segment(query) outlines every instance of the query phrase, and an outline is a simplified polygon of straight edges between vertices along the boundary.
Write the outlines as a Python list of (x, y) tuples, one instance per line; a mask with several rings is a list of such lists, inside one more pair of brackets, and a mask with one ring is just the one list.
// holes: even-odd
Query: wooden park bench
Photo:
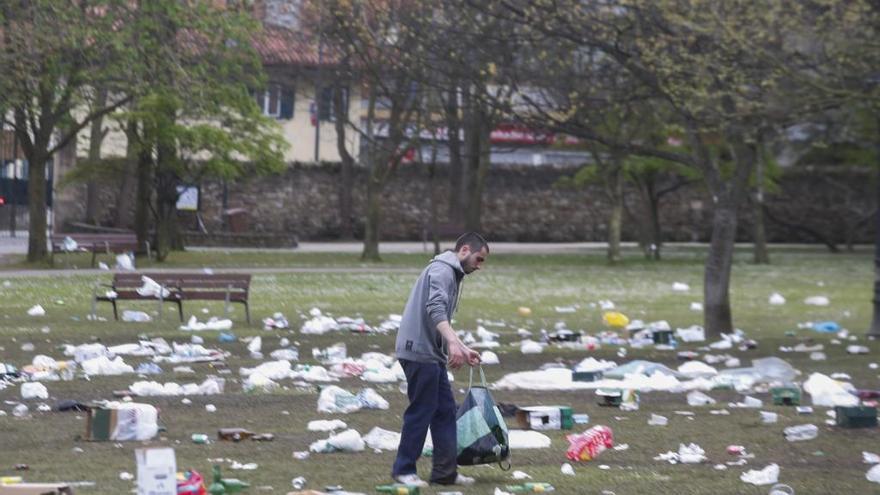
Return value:
[[(91, 266), (95, 267), (97, 253), (115, 254), (140, 251), (144, 248), (149, 257), (150, 249), (149, 241), (139, 246), (136, 233), (59, 233), (50, 235), (53, 262), (55, 253), (92, 252)], [(76, 250), (70, 251), (65, 249), (64, 242), (68, 237), (74, 240), (77, 245)]]
[(435, 233), (438, 241), (449, 240), (455, 240), (465, 232), (463, 224), (448, 223), (437, 223), (432, 230), (430, 223), (423, 225), (422, 231), (423, 251), (427, 251), (427, 246), (429, 242), (433, 242)]
[[(182, 305), (184, 301), (203, 300), (225, 301), (224, 315), (228, 315), (230, 303), (240, 303), (244, 305), (247, 323), (250, 324), (249, 304), (248, 299), (251, 274), (164, 273), (126, 273), (115, 273), (112, 284), (102, 284), (96, 285), (93, 295), (92, 313), (94, 316), (97, 301), (109, 302), (113, 305), (114, 318), (118, 320), (117, 300), (158, 301), (160, 315), (164, 303), (176, 303), (181, 323), (184, 317)], [(142, 296), (136, 290), (143, 286), (142, 276), (147, 276), (168, 291), (167, 297), (157, 297), (153, 295)], [(99, 292), (99, 285), (115, 292), (115, 297)]]

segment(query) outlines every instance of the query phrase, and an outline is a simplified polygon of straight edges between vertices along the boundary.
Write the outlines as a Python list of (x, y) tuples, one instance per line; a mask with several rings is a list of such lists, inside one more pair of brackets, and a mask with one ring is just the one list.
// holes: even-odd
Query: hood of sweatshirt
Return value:
[(464, 277), (465, 273), (458, 258), (456, 253), (452, 251), (446, 251), (435, 256), (432, 261), (437, 262), (445, 263), (453, 268), (458, 278)]

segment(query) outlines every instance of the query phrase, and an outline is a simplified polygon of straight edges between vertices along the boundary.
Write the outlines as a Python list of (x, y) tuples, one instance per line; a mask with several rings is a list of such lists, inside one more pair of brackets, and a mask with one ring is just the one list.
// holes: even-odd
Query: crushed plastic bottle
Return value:
[(13, 416), (20, 418), (23, 417), (27, 416), (29, 412), (29, 409), (27, 405), (19, 403), (13, 410)]
[(299, 476), (297, 477), (292, 479), (291, 483), (294, 489), (300, 490), (305, 487), (306, 483), (306, 478), (302, 477), (303, 476)]
[(818, 435), (818, 426), (811, 424), (806, 424), (802, 425), (792, 426), (784, 429), (785, 438), (789, 441), (801, 441), (815, 439)]

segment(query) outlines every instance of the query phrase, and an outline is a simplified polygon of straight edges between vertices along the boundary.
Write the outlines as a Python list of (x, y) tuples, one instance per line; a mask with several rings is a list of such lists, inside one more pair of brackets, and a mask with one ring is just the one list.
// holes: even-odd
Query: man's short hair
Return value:
[(460, 236), (457, 240), (455, 246), (455, 252), (460, 251), (463, 246), (467, 245), (472, 252), (478, 252), (484, 248), (485, 248), (487, 253), (489, 252), (489, 247), (487, 242), (479, 233), (471, 231), (473, 232), (468, 232)]

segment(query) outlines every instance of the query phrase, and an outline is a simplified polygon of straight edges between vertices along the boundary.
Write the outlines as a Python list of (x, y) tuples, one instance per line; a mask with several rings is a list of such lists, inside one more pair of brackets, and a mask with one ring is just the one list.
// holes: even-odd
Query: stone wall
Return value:
[[(559, 179), (574, 172), (571, 168), (516, 166), (495, 166), (489, 173), (483, 206), (483, 231), (491, 239), (498, 241), (604, 241), (609, 204), (600, 187), (572, 188), (559, 186)], [(787, 171), (767, 197), (770, 212), (783, 223), (766, 220), (768, 239), (772, 242), (817, 242), (814, 231), (843, 243), (849, 227), (874, 209), (874, 178), (868, 170), (802, 169)], [(301, 240), (335, 239), (338, 235), (338, 195), (340, 172), (338, 165), (311, 166), (295, 164), (279, 175), (233, 181), (228, 184), (228, 208), (245, 208), (249, 232), (295, 235)], [(414, 165), (404, 165), (389, 182), (383, 196), (383, 240), (419, 240), (429, 217), (429, 181), (426, 168)], [(700, 183), (677, 189), (661, 202), (661, 220), (665, 241), (707, 241), (711, 232), (711, 199)], [(202, 183), (201, 217), (210, 233), (223, 230), (222, 182)], [(59, 196), (56, 217), (58, 225), (81, 219), (85, 186), (72, 185)], [(355, 176), (354, 204), (356, 235), (363, 235), (363, 221), (358, 213), (364, 210), (366, 173), (359, 169)], [(627, 215), (624, 221), (624, 240), (636, 240), (638, 236), (637, 218), (641, 210), (635, 194), (628, 194)], [(443, 223), (448, 206), (448, 177), (444, 168), (439, 168), (434, 187)], [(751, 240), (751, 205), (745, 202), (741, 210), (738, 240)], [(873, 222), (866, 221), (853, 231), (855, 242), (872, 242)], [(101, 194), (109, 206), (115, 204), (114, 195), (118, 188), (109, 187)], [(185, 214), (184, 226), (195, 226), (193, 214)], [(114, 216), (112, 206), (103, 215), (109, 224)]]

